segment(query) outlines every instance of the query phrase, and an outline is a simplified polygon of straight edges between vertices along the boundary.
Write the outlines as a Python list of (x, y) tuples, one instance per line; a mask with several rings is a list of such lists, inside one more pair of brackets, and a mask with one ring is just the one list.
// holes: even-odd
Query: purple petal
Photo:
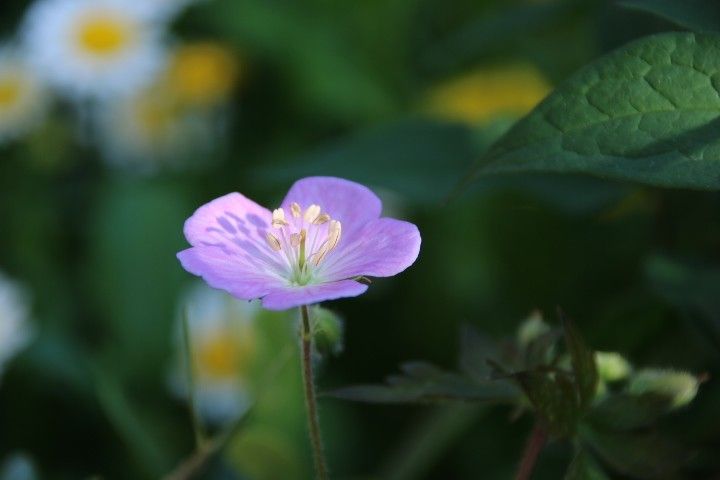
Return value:
[(265, 296), (271, 291), (283, 285), (283, 279), (277, 274), (270, 270), (258, 259), (248, 253), (240, 251), (228, 251), (219, 247), (207, 246), (191, 247), (178, 253), (177, 256), (184, 268), (189, 272), (201, 277), (212, 287), (226, 291), (235, 297), (241, 299), (249, 300)]
[(378, 219), (382, 210), (382, 204), (380, 200), (373, 192), (363, 185), (343, 179), (331, 177), (309, 177), (297, 181), (291, 188), (283, 202), (283, 206), (287, 211), (292, 202), (296, 202), (304, 209), (313, 204), (317, 204), (334, 219), (339, 220), (342, 224), (343, 236), (351, 240), (355, 235), (367, 222)]
[(238, 193), (231, 193), (211, 201), (201, 207), (185, 222), (184, 231), (187, 240), (194, 246), (212, 246), (223, 247), (234, 250), (238, 247), (243, 247), (249, 243), (261, 250), (270, 251), (265, 242), (265, 233), (270, 228), (271, 216), (270, 211)]
[(301, 287), (295, 286), (285, 286), (279, 289), (275, 289), (262, 299), (262, 306), (270, 310), (283, 310), (303, 305), (308, 305), (328, 300), (340, 298), (357, 296), (363, 293), (367, 290), (368, 286), (352, 280), (343, 280), (339, 281), (316, 285), (310, 285)]
[(357, 238), (352, 242), (340, 246), (324, 267), (323, 274), (327, 279), (339, 279), (350, 278), (363, 275), (377, 277), (386, 277), (398, 274), (414, 263), (418, 256), (421, 242), (420, 233), (415, 225), (408, 222), (387, 218), (381, 218), (369, 223), (357, 234)]

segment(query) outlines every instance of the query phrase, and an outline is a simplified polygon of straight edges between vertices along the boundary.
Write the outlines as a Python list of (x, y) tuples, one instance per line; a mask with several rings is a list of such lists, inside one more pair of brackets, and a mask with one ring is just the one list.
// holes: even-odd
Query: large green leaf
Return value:
[(618, 3), (627, 8), (638, 10), (654, 14), (683, 27), (694, 30), (720, 30), (720, 2), (714, 0), (623, 0)]
[(714, 190), (720, 188), (720, 69), (720, 36), (712, 34), (670, 33), (647, 37), (626, 46), (596, 61), (575, 74), (505, 135), (482, 157), (471, 178), (489, 174), (519, 172), (571, 172), (639, 182), (652, 185)]

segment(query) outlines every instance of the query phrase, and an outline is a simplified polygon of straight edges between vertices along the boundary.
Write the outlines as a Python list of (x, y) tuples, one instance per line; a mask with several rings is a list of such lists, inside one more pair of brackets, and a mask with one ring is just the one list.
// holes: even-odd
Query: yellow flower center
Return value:
[(0, 109), (5, 109), (14, 105), (20, 98), (22, 91), (22, 83), (20, 79), (15, 77), (10, 77), (6, 78), (0, 78)]
[(248, 329), (244, 329), (242, 338), (233, 332), (222, 331), (197, 344), (194, 361), (196, 372), (201, 376), (219, 379), (226, 378), (237, 378), (247, 371), (254, 349), (253, 333)]
[(77, 41), (82, 50), (90, 54), (97, 56), (103, 56), (115, 54), (125, 48), (132, 38), (132, 29), (130, 25), (121, 19), (116, 18), (112, 18), (106, 15), (94, 15), (86, 18), (79, 24), (77, 34)]
[(168, 81), (179, 98), (192, 104), (205, 105), (214, 104), (222, 100), (229, 95), (235, 83), (238, 73), (238, 67), (237, 62), (233, 54), (221, 46), (210, 43), (201, 43), (183, 47), (178, 50), (173, 59), (168, 72)]

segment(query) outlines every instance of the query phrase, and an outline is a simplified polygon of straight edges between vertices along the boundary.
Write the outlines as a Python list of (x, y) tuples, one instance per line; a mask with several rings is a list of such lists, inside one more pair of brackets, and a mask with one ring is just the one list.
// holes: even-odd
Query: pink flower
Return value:
[(185, 270), (203, 278), (210, 286), (227, 291), (235, 297), (248, 300), (261, 298), (264, 308), (280, 310), (364, 293), (368, 287), (356, 280), (360, 277), (386, 277), (396, 275), (412, 265), (418, 256), (421, 240), (417, 227), (409, 222), (380, 217), (382, 205), (378, 197), (364, 186), (344, 179), (325, 177), (312, 177), (298, 180), (289, 191), (280, 208), (270, 211), (238, 193), (232, 193), (214, 200), (198, 209), (185, 223), (184, 233), (192, 247), (177, 254)]

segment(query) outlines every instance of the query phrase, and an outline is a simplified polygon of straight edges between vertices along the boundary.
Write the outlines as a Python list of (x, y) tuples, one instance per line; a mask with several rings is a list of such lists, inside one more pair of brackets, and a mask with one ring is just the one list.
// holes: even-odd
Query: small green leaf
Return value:
[(471, 178), (501, 173), (542, 172), (581, 173), (660, 186), (720, 190), (720, 138), (717, 133), (720, 120), (720, 34), (668, 33), (640, 39), (590, 64), (569, 79), (485, 153)]
[(703, 31), (709, 30), (716, 31), (720, 29), (720, 4), (715, 0), (622, 0), (618, 4), (627, 8), (651, 13), (690, 30)]
[(609, 477), (605, 474), (588, 453), (583, 450), (579, 450), (570, 465), (565, 475), (564, 480), (609, 480)]
[(403, 374), (388, 377), (385, 385), (360, 385), (341, 388), (328, 392), (331, 396), (350, 400), (374, 403), (441, 403), (450, 401), (508, 403), (517, 400), (519, 393), (510, 382), (503, 380), (493, 380), (479, 381), (458, 373), (448, 372), (425, 362), (412, 362), (402, 365)]
[(672, 399), (666, 396), (651, 394), (634, 395), (623, 392), (618, 394), (610, 395), (599, 402), (593, 407), (588, 416), (588, 421), (603, 428), (625, 431), (632, 430), (649, 426), (656, 422), (661, 416), (672, 410)]
[(641, 479), (668, 478), (687, 460), (688, 454), (673, 442), (669, 440), (654, 434), (638, 433), (610, 432), (586, 428), (582, 428), (581, 433), (582, 438), (603, 461), (618, 473)]
[(595, 395), (599, 378), (594, 353), (585, 343), (575, 325), (570, 319), (560, 312), (566, 344), (570, 356), (575, 379), (575, 383), (577, 390), (581, 407), (586, 407), (591, 403)]
[(578, 414), (577, 392), (570, 378), (562, 372), (527, 371), (514, 374), (514, 378), (518, 381), (530, 402), (545, 422), (550, 432), (558, 436), (568, 436), (575, 431)]

